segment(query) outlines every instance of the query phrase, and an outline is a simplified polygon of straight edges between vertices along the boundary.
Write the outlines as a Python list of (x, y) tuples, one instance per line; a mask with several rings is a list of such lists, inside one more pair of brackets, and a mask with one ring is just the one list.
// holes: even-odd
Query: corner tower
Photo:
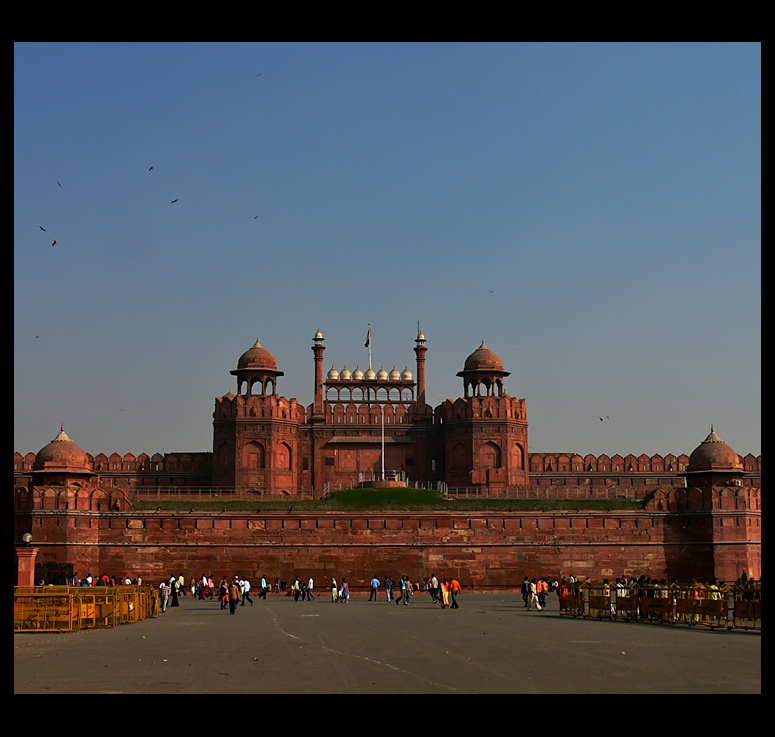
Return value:
[(685, 524), (684, 531), (690, 533), (693, 547), (685, 547), (697, 576), (715, 577), (723, 581), (736, 580), (744, 572), (757, 579), (761, 577), (761, 522), (760, 489), (744, 485), (745, 468), (740, 456), (716, 434), (712, 426), (710, 433), (690, 455), (687, 468), (683, 475), (686, 480), (686, 511), (682, 514)]
[(510, 396), (504, 389), (504, 380), (511, 373), (504, 370), (500, 357), (483, 343), (466, 358), (463, 370), (457, 373), (463, 380), (464, 396), (456, 400), (448, 400), (436, 410), (445, 427), (445, 450), (448, 487), (476, 487), (494, 496), (508, 496), (510, 491), (529, 484), (528, 457), (528, 426), (525, 400)]
[(277, 368), (275, 357), (256, 340), (255, 344), (240, 356), (236, 369), (229, 372), (237, 378), (237, 394), (230, 392), (216, 400), (213, 416), (213, 482), (215, 486), (233, 488), (262, 495), (277, 491), (294, 492), (298, 487), (298, 426), (304, 423), (304, 411), (295, 399), (287, 399), (277, 394), (277, 378), (285, 374)]

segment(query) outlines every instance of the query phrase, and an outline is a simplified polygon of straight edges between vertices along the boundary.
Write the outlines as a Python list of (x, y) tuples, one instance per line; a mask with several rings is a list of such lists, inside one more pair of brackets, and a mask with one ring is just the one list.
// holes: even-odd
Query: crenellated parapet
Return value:
[(466, 421), (476, 419), (507, 420), (515, 420), (526, 421), (527, 417), (526, 404), (525, 400), (516, 398), (506, 394), (501, 396), (468, 397), (466, 398), (448, 399), (435, 409), (435, 423), (452, 423), (456, 421)]
[(650, 455), (618, 454), (583, 455), (568, 453), (542, 453), (530, 452), (530, 472), (569, 473), (606, 473), (610, 474), (651, 473), (679, 473), (686, 470), (690, 457), (685, 454)]
[(20, 511), (124, 512), (132, 509), (125, 489), (113, 487), (84, 488), (76, 484), (64, 486), (58, 485), (23, 487), (17, 487), (14, 491), (14, 511)]
[(236, 395), (230, 392), (222, 397), (216, 398), (213, 418), (215, 422), (239, 419), (262, 418), (286, 420), (301, 423), (306, 422), (306, 413), (304, 407), (294, 399), (289, 399), (273, 394)]

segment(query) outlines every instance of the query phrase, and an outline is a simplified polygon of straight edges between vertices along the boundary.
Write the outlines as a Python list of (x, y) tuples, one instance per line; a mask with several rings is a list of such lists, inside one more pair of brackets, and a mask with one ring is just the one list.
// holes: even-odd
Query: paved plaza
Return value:
[(425, 594), (413, 596), (409, 607), (386, 602), (381, 589), (379, 602), (369, 602), (367, 595), (354, 595), (348, 604), (333, 603), (323, 590), (311, 603), (277, 595), (239, 608), (233, 616), (216, 602), (183, 597), (179, 606), (158, 617), (114, 628), (64, 633), (14, 635), (14, 693), (19, 694), (183, 694), (494, 694), (509, 693), (584, 694), (761, 693), (761, 633), (575, 619), (559, 616), (556, 596), (551, 596), (546, 611), (526, 611), (519, 594), (463, 594), (459, 610), (441, 609)]

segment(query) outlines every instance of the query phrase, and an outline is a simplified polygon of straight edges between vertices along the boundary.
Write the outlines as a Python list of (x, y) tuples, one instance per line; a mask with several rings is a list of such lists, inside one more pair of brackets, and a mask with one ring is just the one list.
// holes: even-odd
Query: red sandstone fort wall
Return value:
[(756, 578), (760, 577), (760, 513), (740, 512), (677, 515), (646, 512), (550, 513), (546, 512), (459, 514), (455, 513), (389, 514), (304, 513), (278, 514), (128, 512), (108, 513), (40, 511), (17, 516), (17, 540), (23, 526), (31, 531), (40, 562), (71, 562), (77, 573), (142, 576), (144, 581), (157, 582), (172, 574), (190, 577), (207, 573), (215, 576), (241, 574), (257, 579), (265, 573), (271, 579), (313, 576), (322, 588), (331, 577), (346, 577), (355, 591), (365, 586), (374, 574), (420, 578), (431, 574), (456, 576), (464, 585), (482, 589), (515, 588), (525, 575), (615, 577), (623, 573), (682, 579), (715, 576), (732, 581), (744, 571)]

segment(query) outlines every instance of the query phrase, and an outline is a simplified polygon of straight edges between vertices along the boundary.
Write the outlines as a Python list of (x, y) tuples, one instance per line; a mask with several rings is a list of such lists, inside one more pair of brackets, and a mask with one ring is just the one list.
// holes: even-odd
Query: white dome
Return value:
[(390, 380), (394, 381), (399, 380), (400, 380), (401, 376), (400, 372), (399, 372), (395, 366), (394, 366), (389, 375)]
[(378, 380), (383, 381), (387, 380), (388, 378), (388, 372), (383, 368), (385, 367), (381, 367), (377, 375)]
[(356, 367), (355, 371), (353, 372), (352, 377), (355, 380), (362, 380), (364, 375), (363, 374), (362, 369), (361, 371), (359, 367)]
[(332, 366), (327, 375), (327, 378), (333, 380), (337, 380), (339, 377), (339, 372)]
[(365, 374), (365, 378), (368, 380), (375, 380), (376, 378), (376, 374), (372, 368), (369, 368)]
[(351, 373), (347, 367), (345, 366), (340, 374), (340, 378), (343, 380), (350, 380), (352, 377)]
[(404, 380), (412, 380), (413, 376), (412, 372), (406, 367), (404, 371), (401, 374), (401, 379)]

